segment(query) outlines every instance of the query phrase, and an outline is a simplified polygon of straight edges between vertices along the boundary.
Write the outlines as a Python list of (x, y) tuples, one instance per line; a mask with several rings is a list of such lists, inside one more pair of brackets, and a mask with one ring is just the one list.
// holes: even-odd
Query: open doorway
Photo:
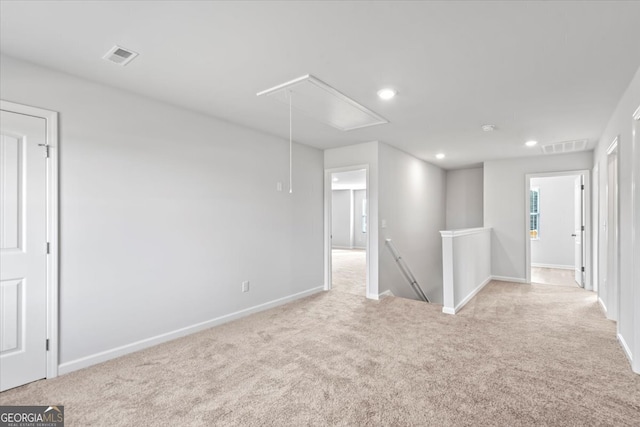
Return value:
[(360, 296), (367, 296), (367, 251), (369, 222), (368, 217), (367, 174), (366, 169), (331, 172), (331, 289)]
[(589, 222), (588, 171), (577, 171), (527, 175), (527, 243), (526, 247), (527, 257), (527, 282), (560, 286), (581, 287), (591, 291), (590, 268), (590, 237), (586, 229)]

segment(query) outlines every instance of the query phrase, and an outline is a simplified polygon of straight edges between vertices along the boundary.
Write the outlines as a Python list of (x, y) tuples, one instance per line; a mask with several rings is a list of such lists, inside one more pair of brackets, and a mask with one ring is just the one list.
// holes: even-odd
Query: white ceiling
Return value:
[[(1, 1), (0, 6), (0, 51), (9, 55), (217, 117), (288, 139), (288, 108), (266, 97), (256, 97), (257, 92), (306, 74), (311, 73), (391, 121), (387, 124), (343, 132), (300, 115), (294, 116), (294, 140), (321, 149), (377, 140), (449, 169), (473, 165), (487, 159), (539, 155), (541, 148), (525, 149), (524, 140), (537, 139), (541, 144), (576, 139), (588, 139), (592, 149), (617, 103), (640, 64), (640, 1), (566, 2), (354, 2), (266, 2), (143, 1), (111, 2)], [(141, 54), (124, 69), (100, 59), (115, 43)], [(376, 90), (388, 85), (398, 89), (398, 97), (387, 103), (377, 98)], [(479, 127), (484, 123), (497, 124), (497, 131), (484, 134)], [(447, 156), (442, 162), (434, 159), (435, 153), (443, 151)]]

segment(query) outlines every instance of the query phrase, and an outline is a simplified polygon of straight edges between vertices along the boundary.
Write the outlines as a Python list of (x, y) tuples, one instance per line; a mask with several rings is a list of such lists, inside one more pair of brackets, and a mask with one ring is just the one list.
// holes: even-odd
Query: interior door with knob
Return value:
[(47, 334), (47, 281), (47, 251), (46, 148), (46, 119), (2, 110), (0, 114), (0, 356), (0, 392), (47, 376), (46, 342)]

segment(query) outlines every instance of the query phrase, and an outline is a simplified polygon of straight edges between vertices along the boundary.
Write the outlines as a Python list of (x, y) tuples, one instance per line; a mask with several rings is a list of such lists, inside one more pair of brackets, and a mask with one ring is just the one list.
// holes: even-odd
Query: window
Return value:
[(540, 192), (539, 188), (534, 188), (530, 190), (530, 235), (531, 239), (536, 240), (539, 238), (539, 231), (540, 213), (539, 209), (540, 201)]

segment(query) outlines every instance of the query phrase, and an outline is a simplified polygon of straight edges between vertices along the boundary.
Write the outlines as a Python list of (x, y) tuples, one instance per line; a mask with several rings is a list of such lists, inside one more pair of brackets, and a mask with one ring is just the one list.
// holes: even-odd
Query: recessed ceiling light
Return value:
[(489, 124), (484, 124), (486, 125), (482, 125), (482, 127), (481, 127), (484, 132), (490, 132), (495, 130), (496, 126), (497, 125)]
[(385, 88), (378, 91), (377, 94), (381, 99), (385, 100), (389, 100), (395, 97), (397, 93), (397, 91), (393, 89), (389, 88)]
[(526, 142), (525, 145), (529, 147), (533, 147), (533, 146), (537, 145), (538, 142), (534, 140), (530, 140)]
[(439, 153), (434, 156), (438, 159), (442, 159), (445, 158), (445, 154), (443, 153)]

